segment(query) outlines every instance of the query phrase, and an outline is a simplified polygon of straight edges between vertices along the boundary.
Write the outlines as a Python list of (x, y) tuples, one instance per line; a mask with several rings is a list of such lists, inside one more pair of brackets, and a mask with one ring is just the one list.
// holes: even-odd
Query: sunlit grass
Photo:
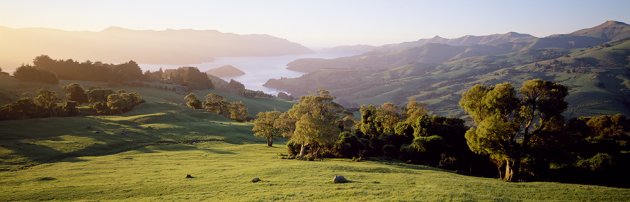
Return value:
[[(0, 172), (0, 186), (6, 188), (0, 195), (3, 200), (100, 200), (104, 199), (125, 200), (261, 200), (330, 200), (334, 201), (399, 200), (560, 200), (568, 201), (579, 200), (624, 201), (630, 193), (628, 189), (612, 188), (596, 186), (538, 182), (532, 183), (507, 183), (494, 179), (464, 176), (428, 167), (386, 162), (355, 162), (345, 159), (329, 159), (322, 161), (303, 161), (282, 159), (277, 155), (286, 151), (283, 146), (269, 148), (262, 144), (199, 143), (149, 146), (113, 155), (93, 157), (80, 157), (71, 161), (46, 164), (15, 172)], [(345, 184), (332, 184), (333, 175), (344, 175), (353, 182)], [(258, 183), (249, 182), (254, 176), (264, 180)], [(193, 175), (192, 179), (185, 179), (186, 174)]]

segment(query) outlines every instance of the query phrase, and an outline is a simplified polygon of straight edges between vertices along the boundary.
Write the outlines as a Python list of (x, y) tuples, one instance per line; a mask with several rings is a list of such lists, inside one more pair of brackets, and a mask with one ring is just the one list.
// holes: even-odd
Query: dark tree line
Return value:
[(108, 89), (93, 89), (86, 92), (79, 84), (70, 84), (64, 86), (65, 96), (65, 101), (59, 98), (56, 92), (51, 91), (44, 89), (39, 90), (37, 94), (34, 98), (22, 98), (12, 103), (0, 107), (0, 120), (9, 120), (28, 119), (32, 118), (77, 116), (81, 114), (78, 107), (82, 105), (89, 105), (92, 112), (85, 112), (88, 114), (117, 114), (126, 112), (131, 110), (136, 106), (144, 102), (139, 94), (135, 93), (129, 93), (122, 91), (115, 92)]
[(22, 81), (35, 82), (45, 83), (52, 84), (56, 84), (60, 83), (58, 77), (54, 74), (48, 71), (44, 70), (28, 65), (23, 65), (19, 67), (18, 67), (14, 73), (14, 77)]
[(215, 87), (212, 82), (208, 77), (206, 73), (200, 71), (195, 67), (181, 67), (177, 69), (168, 69), (165, 71), (160, 70), (153, 72), (149, 71), (145, 71), (142, 78), (146, 81), (152, 81), (170, 83), (177, 84), (188, 87), (190, 89), (210, 89)]
[(120, 64), (110, 64), (99, 62), (93, 62), (89, 61), (82, 62), (78, 62), (71, 59), (63, 60), (55, 60), (46, 55), (36, 56), (33, 62), (35, 68), (53, 73), (60, 79), (65, 80), (75, 80), (96, 81), (121, 83), (139, 80), (142, 78), (142, 71), (136, 62), (132, 61)]
[(274, 137), (288, 137), (289, 158), (308, 159), (326, 157), (395, 159), (411, 163), (424, 164), (454, 170), (464, 174), (498, 177), (506, 181), (539, 180), (548, 180), (628, 186), (627, 178), (630, 167), (630, 120), (622, 115), (603, 115), (566, 120), (560, 115), (568, 108), (564, 99), (568, 94), (567, 88), (557, 83), (539, 80), (525, 81), (517, 92), (508, 82), (491, 86), (477, 85), (465, 92), (459, 104), (472, 120), (470, 128), (462, 119), (431, 115), (423, 105), (411, 100), (402, 108), (388, 102), (380, 106), (365, 105), (360, 108), (360, 120), (356, 120), (339, 105), (333, 102), (334, 98), (326, 91), (321, 91), (317, 94), (305, 96), (287, 112), (261, 112), (254, 121), (253, 135), (266, 138), (268, 146), (272, 145)]

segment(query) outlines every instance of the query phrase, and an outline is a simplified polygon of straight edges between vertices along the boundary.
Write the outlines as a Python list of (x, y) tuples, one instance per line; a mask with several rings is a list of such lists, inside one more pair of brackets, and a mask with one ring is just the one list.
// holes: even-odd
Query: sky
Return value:
[(553, 34), (566, 33), (600, 24), (607, 20), (615, 20), (630, 23), (630, 0), (483, 0), (467, 1), (443, 0), (439, 1), (423, 0), (205, 0), (180, 0), (176, 1), (156, 0), (109, 0), (105, 1), (87, 0), (0, 0), (0, 25), (13, 28), (43, 27), (77, 31), (99, 31), (112, 26), (145, 30), (184, 29), (213, 30), (241, 34), (267, 34), (283, 38), (314, 48), (361, 44), (376, 45), (413, 41), (438, 35), (447, 38), (453, 38), (468, 35), (483, 35), (513, 31), (541, 37)]

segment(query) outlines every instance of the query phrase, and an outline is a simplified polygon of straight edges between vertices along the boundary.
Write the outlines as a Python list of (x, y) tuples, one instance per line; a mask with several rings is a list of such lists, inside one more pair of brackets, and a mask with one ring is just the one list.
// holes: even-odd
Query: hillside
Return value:
[[(448, 200), (459, 201), (583, 201), (625, 201), (630, 193), (629, 189), (586, 185), (540, 182), (508, 183), (495, 179), (465, 176), (425, 166), (410, 165), (396, 162), (376, 161), (353, 162), (348, 159), (329, 159), (322, 161), (302, 161), (281, 159), (277, 154), (286, 152), (286, 146), (268, 148), (263, 144), (211, 142), (169, 144), (165, 143), (132, 149), (128, 151), (112, 155), (67, 158), (59, 162), (46, 164), (14, 172), (0, 172), (0, 185), (4, 188), (0, 195), (3, 200), (16, 201), (47, 200), (85, 200), (168, 201), (172, 200), (203, 201), (269, 201), (273, 200), (294, 201), (310, 200), (343, 201), (444, 201)], [(354, 182), (343, 184), (334, 184), (330, 182), (334, 175), (343, 175)], [(238, 136), (240, 131), (232, 131), (225, 136)], [(255, 176), (263, 180), (258, 183), (249, 182)], [(195, 178), (186, 180), (188, 174)], [(199, 130), (202, 135), (207, 131)]]
[(90, 59), (110, 63), (126, 62), (132, 59), (139, 63), (148, 64), (194, 64), (211, 61), (216, 57), (272, 56), (311, 53), (311, 50), (299, 44), (283, 39), (267, 35), (241, 35), (210, 30), (192, 30), (188, 29), (178, 30), (169, 29), (160, 31), (146, 30), (134, 30), (117, 27), (112, 27), (98, 32), (78, 31), (67, 31), (43, 28), (28, 28), (16, 29), (0, 26), (0, 66), (5, 68), (5, 71), (10, 71), (25, 61), (29, 61), (36, 56), (46, 54), (54, 58), (73, 58), (82, 61)]
[[(23, 96), (33, 96), (29, 94), (17, 94), (14, 92), (31, 92), (41, 88), (49, 89), (63, 95), (61, 87), (70, 83), (78, 83), (86, 88), (97, 87), (116, 89), (139, 93), (146, 102), (140, 105), (130, 112), (121, 115), (107, 116), (58, 117), (23, 120), (1, 121), (0, 138), (2, 143), (0, 147), (0, 170), (13, 170), (42, 163), (58, 161), (64, 158), (91, 155), (101, 155), (115, 153), (148, 145), (159, 144), (166, 142), (213, 141), (240, 142), (254, 142), (259, 141), (250, 137), (251, 125), (233, 122), (221, 116), (200, 110), (192, 110), (184, 106), (184, 96), (171, 91), (148, 87), (110, 86), (104, 83), (75, 81), (63, 81), (58, 85), (44, 85), (0, 78), (1, 84), (9, 84), (0, 86), (0, 95), (8, 95), (7, 100), (13, 100)], [(287, 110), (293, 103), (273, 99), (259, 98), (248, 98), (238, 95), (210, 90), (201, 90), (192, 92), (202, 99), (207, 93), (215, 93), (225, 97), (229, 101), (242, 101), (248, 108), (249, 116), (254, 117), (258, 112), (274, 110)], [(5, 88), (6, 86), (17, 87), (13, 90)], [(36, 124), (39, 127), (28, 127)]]
[(357, 55), (365, 53), (373, 50), (377, 47), (369, 45), (368, 45), (347, 45), (343, 46), (337, 46), (329, 48), (327, 48), (317, 51), (320, 53), (343, 54), (344, 55)]
[(245, 72), (231, 65), (225, 65), (223, 66), (211, 69), (206, 71), (207, 74), (212, 75), (218, 77), (234, 77), (238, 76), (245, 75)]
[(326, 60), (322, 59), (298, 60), (288, 64), (290, 69), (310, 72), (298, 78), (269, 80), (265, 86), (287, 91), (293, 95), (302, 95), (320, 88), (329, 89), (339, 102), (347, 106), (357, 106), (361, 104), (378, 104), (389, 101), (401, 104), (411, 97), (428, 104), (430, 109), (441, 115), (458, 116), (462, 115), (457, 103), (462, 92), (475, 84), (494, 84), (508, 81), (518, 85), (527, 79), (538, 78), (557, 81), (570, 87), (569, 109), (566, 115), (570, 117), (606, 113), (622, 113), (630, 116), (630, 59), (629, 38), (615, 40), (630, 33), (627, 24), (619, 22), (607, 22), (598, 26), (563, 35), (555, 35), (543, 38), (533, 38), (529, 35), (512, 33), (505, 35), (491, 35), (483, 37), (464, 37), (456, 39), (435, 38), (380, 47), (373, 51), (362, 55)]
[[(182, 96), (168, 91), (142, 87), (119, 87), (126, 90), (139, 92), (148, 102), (122, 115), (31, 119), (27, 120), (0, 121), (0, 185), (4, 188), (0, 195), (3, 200), (16, 201), (45, 200), (221, 200), (350, 200), (404, 200), (584, 200), (623, 201), (629, 193), (628, 189), (586, 185), (540, 182), (506, 183), (497, 179), (466, 176), (431, 167), (378, 159), (358, 162), (347, 159), (327, 159), (318, 161), (283, 160), (279, 154), (286, 153), (287, 148), (280, 143), (273, 147), (266, 147), (263, 139), (254, 137), (251, 133), (251, 123), (237, 123), (207, 112), (189, 109), (180, 104)], [(286, 111), (290, 103), (264, 99), (248, 99), (229, 94), (222, 94), (230, 100), (243, 100), (253, 112), (275, 108)], [(345, 184), (334, 184), (330, 182), (333, 175), (344, 175), (353, 182)], [(249, 182), (254, 177), (262, 178), (262, 182), (254, 183)], [(96, 86), (102, 83), (85, 82), (83, 86)], [(196, 91), (198, 97), (208, 91)]]

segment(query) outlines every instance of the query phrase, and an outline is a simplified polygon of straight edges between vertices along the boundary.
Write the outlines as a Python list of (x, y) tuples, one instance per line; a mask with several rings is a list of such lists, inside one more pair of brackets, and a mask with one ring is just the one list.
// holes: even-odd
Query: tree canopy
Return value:
[(563, 119), (561, 113), (566, 110), (567, 104), (564, 100), (568, 93), (566, 87), (552, 82), (537, 79), (524, 82), (519, 90), (520, 97), (510, 83), (503, 83), (490, 87), (479, 85), (474, 86), (463, 94), (460, 104), (464, 111), (470, 115), (476, 126), (469, 129), (466, 133), (467, 142), (471, 150), (478, 153), (488, 155), (495, 160), (498, 166), (506, 170), (499, 175), (505, 180), (510, 181), (517, 180), (524, 151), (528, 149), (532, 136), (536, 136), (556, 122), (554, 120)]

